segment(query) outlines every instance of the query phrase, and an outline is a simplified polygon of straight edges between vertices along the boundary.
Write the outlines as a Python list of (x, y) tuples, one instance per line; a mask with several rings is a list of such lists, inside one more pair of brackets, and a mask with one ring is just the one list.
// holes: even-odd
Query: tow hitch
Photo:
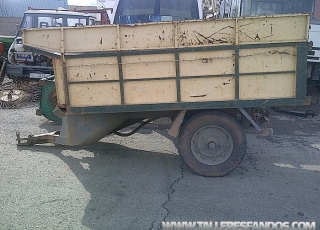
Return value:
[(34, 135), (30, 135), (26, 138), (21, 138), (19, 132), (16, 133), (18, 144), (18, 146), (32, 146), (38, 144), (43, 144), (50, 143), (55, 144), (55, 138), (59, 136), (60, 132), (61, 131), (54, 131), (56, 132), (45, 133), (47, 134)]

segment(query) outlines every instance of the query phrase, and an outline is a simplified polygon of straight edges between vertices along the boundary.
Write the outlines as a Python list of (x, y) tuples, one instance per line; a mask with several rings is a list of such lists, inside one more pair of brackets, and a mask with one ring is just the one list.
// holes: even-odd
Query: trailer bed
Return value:
[(230, 108), (307, 105), (308, 101), (306, 95), (307, 49), (309, 15), (294, 15), (211, 20), (207, 21), (188, 21), (130, 25), (112, 25), (78, 28), (63, 28), (33, 29), (24, 31), (24, 45), (53, 58), (58, 103), (59, 107), (66, 107), (68, 113), (109, 113), (195, 109)]

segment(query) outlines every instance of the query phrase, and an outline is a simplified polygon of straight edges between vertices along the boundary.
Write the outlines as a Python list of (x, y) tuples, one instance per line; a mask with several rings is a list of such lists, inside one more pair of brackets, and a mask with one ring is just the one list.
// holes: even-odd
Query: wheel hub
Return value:
[(233, 141), (232, 137), (228, 131), (221, 127), (213, 125), (203, 127), (195, 132), (192, 138), (191, 146), (191, 150), (195, 158), (202, 163), (208, 165), (216, 165), (220, 164), (224, 162), (231, 156), (233, 149)]
[(211, 149), (215, 149), (216, 147), (216, 143), (212, 142), (211, 141), (208, 145), (208, 148)]

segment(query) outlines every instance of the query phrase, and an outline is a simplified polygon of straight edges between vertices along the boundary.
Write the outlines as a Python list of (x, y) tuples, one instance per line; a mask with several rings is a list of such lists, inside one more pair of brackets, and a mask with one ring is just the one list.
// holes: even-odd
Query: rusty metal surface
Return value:
[(281, 15), (240, 18), (232, 18), (203, 21), (190, 21), (168, 22), (129, 25), (109, 25), (81, 28), (62, 28), (32, 29), (24, 31), (24, 45), (52, 52), (62, 53), (62, 54), (71, 52), (78, 53), (84, 52), (105, 51), (135, 50), (144, 49), (161, 49), (191, 47), (196, 47), (208, 45), (231, 44), (254, 44), (276, 42), (295, 42), (307, 40), (308, 36), (307, 30), (309, 21), (309, 16), (300, 14), (302, 15)]

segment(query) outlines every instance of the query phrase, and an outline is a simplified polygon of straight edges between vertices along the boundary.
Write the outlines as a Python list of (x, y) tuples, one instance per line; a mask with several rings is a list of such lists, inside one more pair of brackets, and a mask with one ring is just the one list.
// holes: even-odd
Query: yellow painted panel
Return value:
[(268, 99), (285, 98), (295, 98), (296, 90), (296, 76), (293, 74), (283, 74), (279, 75), (271, 75), (249, 76), (241, 76), (239, 84), (240, 86), (239, 92), (241, 101), (242, 100)]
[(71, 107), (76, 107), (97, 106), (104, 106), (119, 105), (121, 104), (121, 100), (120, 87), (119, 83), (88, 83), (86, 84), (73, 84), (69, 85), (70, 103)]
[(180, 74), (183, 78), (183, 76), (192, 76), (211, 75), (230, 74), (234, 74), (235, 69), (234, 66), (234, 50), (226, 50), (224, 51), (191, 52), (185, 53), (180, 53)]
[(240, 73), (264, 72), (277, 71), (296, 71), (296, 51), (295, 47), (279, 47), (277, 48), (268, 48), (252, 49), (240, 50), (239, 69)]
[(25, 30), (23, 33), (23, 44), (29, 46), (44, 50), (53, 51), (60, 53), (61, 49), (61, 28), (42, 28), (41, 30), (39, 29), (33, 29)]
[(24, 44), (35, 48), (42, 49), (53, 52), (58, 52), (62, 51), (78, 53), (85, 52), (105, 51), (128, 50), (149, 49), (176, 48), (210, 46), (217, 46), (221, 45), (263, 43), (288, 42), (307, 41), (308, 37), (307, 29), (309, 24), (309, 17), (306, 15), (300, 15), (280, 16), (265, 16), (245, 18), (234, 18), (220, 19), (204, 21), (200, 20), (196, 21), (164, 22), (145, 24), (129, 25), (108, 25), (77, 28), (68, 27), (62, 28), (33, 29), (24, 31)]
[(65, 86), (63, 74), (63, 68), (62, 61), (59, 59), (53, 59), (53, 65), (55, 76), (54, 74), (55, 80), (55, 85), (57, 93), (57, 99), (58, 105), (66, 105), (65, 88)]
[(175, 25), (172, 23), (156, 23), (152, 24), (143, 24), (127, 26), (120, 26), (120, 42), (121, 40), (120, 46), (122, 50), (142, 49), (173, 48), (174, 46), (174, 37)]
[[(64, 55), (64, 49), (70, 55), (67, 60), (67, 69), (68, 79), (71, 83), (69, 89), (71, 106), (108, 106), (121, 104), (120, 83), (93, 83), (89, 81), (119, 80), (119, 71), (116, 57), (105, 57), (103, 51), (116, 51), (122, 55), (124, 82), (125, 104), (142, 104), (175, 103), (177, 99), (177, 93), (176, 80), (154, 80), (136, 81), (140, 79), (171, 77), (176, 76), (174, 48), (179, 52), (180, 58), (179, 69), (181, 77), (181, 97), (183, 102), (235, 100), (235, 81), (233, 77), (200, 78), (204, 75), (232, 74), (235, 72), (233, 51), (226, 50), (185, 52), (187, 47), (195, 48), (205, 46), (211, 47), (225, 45), (233, 49), (237, 44), (259, 44), (263, 46), (272, 43), (307, 41), (307, 34), (309, 16), (305, 15), (292, 16), (277, 16), (229, 19), (222, 19), (206, 21), (189, 21), (145, 24), (137, 25), (113, 25), (78, 28), (51, 28), (39, 30), (27, 30), (24, 34), (24, 44), (42, 50), (49, 51), (61, 56), (54, 60), (54, 66), (59, 105), (66, 104), (66, 99), (62, 63)], [(262, 48), (251, 47), (252, 49), (242, 50), (240, 45), (240, 54), (239, 67), (240, 73), (272, 72), (281, 71), (296, 71), (296, 51), (294, 47)], [(296, 80), (295, 73), (287, 74), (257, 76), (240, 76), (240, 100), (248, 100), (282, 98), (294, 98), (296, 90)], [(157, 49), (170, 52), (170, 54), (140, 55), (125, 56), (121, 51), (142, 50)], [(88, 55), (87, 58), (77, 58), (77, 54)], [(82, 84), (73, 84), (77, 81), (88, 81)], [(186, 76), (198, 76), (198, 78), (186, 78)], [(100, 57), (90, 57), (92, 53)]]
[(235, 19), (218, 19), (218, 20), (181, 22), (179, 24), (179, 30), (178, 35), (179, 43), (179, 47), (205, 46), (212, 45), (220, 45), (233, 44), (235, 41)]
[(64, 29), (65, 33), (65, 41), (66, 52), (76, 52), (99, 51), (104, 51), (115, 50), (117, 46), (117, 27), (113, 25), (106, 26), (88, 27), (80, 28), (82, 27), (76, 28), (71, 28), (69, 27)]
[(125, 82), (124, 84), (125, 100), (125, 104), (145, 104), (166, 103), (170, 103), (177, 102), (177, 97), (176, 80), (155, 80), (151, 81), (139, 81)]
[(246, 18), (238, 20), (239, 36), (239, 44), (250, 43), (261, 43), (295, 41), (303, 41), (307, 40), (308, 36), (306, 28), (308, 28), (308, 18), (304, 15), (297, 16), (292, 16), (272, 17), (268, 17)]
[(117, 62), (117, 57), (93, 57), (91, 58), (86, 58), (68, 59), (66, 60), (68, 79), (71, 82), (84, 81), (88, 81), (88, 82), (92, 81), (107, 80), (119, 80), (119, 70)]
[(176, 77), (175, 60), (175, 54), (155, 54), (151, 55), (147, 55), (125, 56), (122, 59), (123, 66), (122, 64), (124, 79), (138, 79), (153, 78), (172, 77)]
[(214, 101), (218, 101), (231, 100), (235, 99), (235, 82), (234, 77), (226, 77), (200, 78), (193, 79), (181, 79), (181, 100), (184, 102), (193, 102)]

